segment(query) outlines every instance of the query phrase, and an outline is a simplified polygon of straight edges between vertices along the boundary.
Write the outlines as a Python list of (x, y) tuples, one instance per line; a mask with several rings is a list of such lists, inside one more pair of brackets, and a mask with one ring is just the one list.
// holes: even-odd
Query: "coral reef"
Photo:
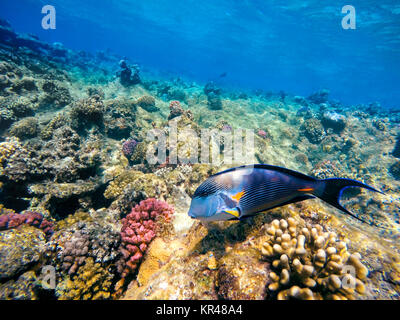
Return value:
[(150, 243), (156, 235), (157, 231), (157, 219), (161, 219), (165, 222), (170, 222), (174, 209), (165, 202), (151, 198), (150, 198), (142, 201), (132, 209), (132, 211), (122, 220), (121, 239), (121, 246), (120, 250), (123, 257), (119, 262), (118, 266), (118, 270), (123, 278), (135, 271)]
[(307, 99), (311, 102), (315, 104), (318, 104), (325, 103), (328, 101), (328, 97), (330, 92), (328, 89), (322, 89), (310, 95)]
[(325, 136), (325, 131), (321, 123), (318, 119), (307, 119), (303, 124), (300, 129), (303, 135), (312, 143), (317, 144), (321, 142)]
[(368, 269), (361, 263), (359, 254), (350, 254), (347, 250), (347, 245), (345, 241), (340, 241), (336, 232), (326, 232), (321, 225), (308, 223), (302, 228), (294, 218), (274, 220), (267, 229), (267, 235), (262, 245), (262, 255), (271, 261), (273, 271), (269, 275), (272, 281), (268, 288), (271, 295), (276, 295), (278, 299), (288, 299), (292, 298), (303, 299), (352, 299), (365, 292), (365, 286), (363, 282), (368, 274)]
[[(399, 299), (400, 249), (398, 242), (399, 226), (400, 172), (399, 111), (376, 103), (348, 105), (329, 99), (329, 90), (320, 90), (306, 98), (281, 91), (240, 91), (227, 88), (218, 80), (204, 84), (190, 82), (171, 74), (162, 75), (147, 68), (140, 70), (109, 50), (92, 53), (67, 49), (60, 43), (48, 44), (31, 35), (17, 34), (6, 21), (0, 22), (0, 299), (129, 299), (311, 299)], [(287, 167), (318, 178), (344, 177), (363, 181), (385, 192), (383, 196), (352, 188), (342, 193), (342, 204), (375, 228), (358, 222), (315, 199), (271, 210), (244, 221), (215, 222), (205, 225), (187, 216), (193, 191), (209, 176), (232, 166), (248, 163), (253, 152), (259, 162)], [(230, 135), (247, 128), (254, 133), (254, 150), (246, 149), (244, 163), (225, 157)], [(157, 155), (158, 144), (147, 136), (153, 128), (166, 135), (166, 158), (151, 164), (148, 156)], [(40, 270), (47, 265), (55, 267), (56, 289), (42, 291)], [(199, 157), (204, 150), (216, 153), (215, 159), (205, 160)], [(204, 129), (214, 132), (207, 143), (201, 140)], [(176, 146), (172, 141), (174, 128), (178, 134)]]
[(39, 132), (39, 128), (37, 119), (33, 117), (29, 117), (21, 120), (17, 122), (12, 125), (9, 131), (10, 135), (13, 136), (23, 139), (35, 137)]
[(158, 177), (154, 174), (150, 173), (146, 174), (140, 171), (132, 170), (127, 170), (123, 172), (112, 181), (110, 183), (104, 193), (104, 197), (108, 199), (116, 198), (122, 195), (124, 191), (128, 189), (137, 193), (142, 193), (144, 198), (155, 198), (153, 197), (160, 198), (164, 197), (167, 193), (167, 188), (165, 182)]
[(144, 109), (149, 112), (155, 112), (159, 111), (159, 109), (156, 105), (154, 97), (150, 96), (142, 96), (142, 97), (136, 100), (135, 104), (140, 107)]
[(95, 263), (93, 258), (91, 257), (85, 260), (85, 264), (81, 267), (79, 271), (73, 279), (68, 278), (58, 285), (56, 292), (57, 297), (61, 300), (102, 300), (110, 298), (112, 291), (112, 286), (114, 275), (102, 267), (100, 263)]
[(45, 233), (47, 238), (50, 238), (54, 231), (53, 228), (53, 223), (44, 218), (42, 214), (37, 212), (30, 211), (26, 211), (26, 212), (19, 214), (13, 212), (5, 214), (0, 214), (0, 230), (7, 230), (12, 228), (16, 228), (24, 224), (30, 225), (36, 227), (40, 229)]
[(78, 129), (78, 130), (87, 129), (91, 124), (95, 124), (101, 126), (102, 124), (104, 109), (104, 105), (102, 100), (99, 95), (95, 95), (85, 99), (81, 100), (73, 104), (70, 115), (72, 123), (72, 127)]
[(136, 146), (138, 143), (136, 140), (132, 139), (124, 142), (122, 146), (122, 152), (126, 158), (127, 156), (128, 160), (132, 155), (134, 151)]
[(170, 111), (170, 113), (168, 117), (168, 120), (170, 120), (174, 118), (182, 115), (183, 113), (184, 115), (184, 111), (179, 101), (173, 100), (175, 101), (171, 101), (169, 105)]
[(321, 118), (321, 122), (325, 129), (330, 128), (331, 128), (336, 132), (341, 133), (339, 132), (343, 131), (346, 126), (346, 118), (342, 115), (336, 112), (331, 111), (327, 111), (322, 114)]
[(14, 277), (23, 272), (28, 270), (31, 266), (39, 261), (44, 252), (44, 246), (46, 241), (44, 233), (39, 229), (25, 224), (18, 228), (13, 228), (6, 230), (0, 231), (0, 280), (3, 281)]

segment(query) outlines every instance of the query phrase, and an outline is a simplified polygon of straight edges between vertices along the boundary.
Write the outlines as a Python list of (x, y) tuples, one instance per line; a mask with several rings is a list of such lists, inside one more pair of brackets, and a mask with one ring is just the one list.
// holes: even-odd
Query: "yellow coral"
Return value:
[(55, 229), (56, 231), (69, 228), (70, 227), (76, 223), (82, 221), (91, 221), (93, 220), (89, 213), (81, 211), (78, 211), (72, 215), (70, 215), (66, 218), (57, 222)]
[(0, 144), (0, 175), (4, 174), (3, 173), (4, 168), (8, 160), (15, 152), (20, 146), (19, 140), (15, 138), (13, 138), (1, 143)]
[(261, 238), (262, 243), (261, 252), (266, 258), (271, 260), (271, 266), (274, 271), (269, 274), (271, 282), (268, 287), (272, 295), (276, 294), (277, 299), (287, 299), (291, 298), (306, 299), (353, 299), (356, 293), (363, 294), (365, 290), (363, 280), (368, 276), (368, 269), (361, 263), (359, 254), (350, 254), (347, 250), (347, 245), (345, 241), (340, 241), (337, 234), (333, 232), (328, 232), (319, 224), (307, 224), (302, 228), (294, 218), (274, 220), (266, 230), (267, 235)]
[(165, 182), (155, 175), (151, 173), (145, 174), (139, 171), (133, 170), (126, 170), (112, 181), (109, 185), (105, 191), (104, 196), (106, 199), (116, 198), (123, 194), (124, 190), (130, 185), (132, 185), (136, 191), (145, 193), (147, 197), (155, 197), (159, 198), (167, 194), (167, 188)]
[(59, 287), (58, 294), (60, 295), (59, 300), (80, 300), (85, 300), (108, 299), (111, 294), (111, 287), (113, 275), (106, 271), (99, 263), (95, 263), (91, 257), (86, 259), (85, 265), (79, 269), (78, 274), (73, 279), (67, 278)]

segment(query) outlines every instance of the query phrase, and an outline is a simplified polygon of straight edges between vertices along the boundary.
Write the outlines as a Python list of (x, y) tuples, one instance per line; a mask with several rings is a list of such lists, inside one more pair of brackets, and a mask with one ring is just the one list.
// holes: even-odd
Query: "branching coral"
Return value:
[(267, 229), (267, 233), (262, 245), (262, 253), (266, 259), (271, 261), (273, 272), (269, 273), (272, 281), (268, 286), (271, 296), (276, 295), (278, 299), (288, 299), (292, 298), (303, 299), (353, 299), (356, 293), (361, 294), (365, 292), (364, 281), (368, 274), (368, 269), (361, 263), (359, 254), (352, 254), (348, 252), (346, 242), (339, 240), (337, 234), (333, 232), (328, 232), (320, 225), (307, 224), (302, 228), (295, 219), (290, 218), (286, 220), (274, 220)]
[(149, 244), (156, 235), (157, 231), (157, 225), (156, 221), (163, 220), (166, 222), (170, 221), (174, 209), (165, 202), (152, 198), (150, 198), (142, 201), (132, 209), (131, 213), (126, 216), (126, 218), (122, 219), (121, 240), (122, 241), (120, 250), (122, 254), (122, 258), (118, 263), (118, 270), (123, 278), (135, 271), (143, 256)]

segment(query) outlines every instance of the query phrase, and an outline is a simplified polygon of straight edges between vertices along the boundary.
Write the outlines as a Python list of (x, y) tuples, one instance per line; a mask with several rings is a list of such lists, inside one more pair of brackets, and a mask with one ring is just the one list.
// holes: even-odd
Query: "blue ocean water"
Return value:
[[(318, 0), (296, 1), (273, 0), (269, 1), (255, 0), (234, 1), (230, 0), (183, 0), (179, 1), (165, 0), (109, 0), (105, 1), (85, 0), (1, 0), (0, 5), (1, 17), (9, 20), (16, 31), (34, 33), (45, 41), (62, 43), (68, 48), (86, 50), (92, 52), (108, 49), (144, 66), (173, 73), (191, 80), (201, 82), (217, 80), (224, 86), (244, 89), (283, 90), (296, 95), (307, 95), (321, 88), (329, 89), (333, 98), (348, 104), (366, 103), (377, 101), (384, 107), (400, 108), (400, 5), (398, 1), (388, 0), (381, 1), (355, 0), (350, 3), (343, 1), (322, 1)], [(41, 8), (48, 3), (56, 8), (56, 30), (44, 30), (41, 26), (42, 15)], [(343, 16), (342, 7), (350, 4), (356, 9), (356, 29), (343, 29), (341, 24)], [(225, 72), (227, 77), (218, 78)]]

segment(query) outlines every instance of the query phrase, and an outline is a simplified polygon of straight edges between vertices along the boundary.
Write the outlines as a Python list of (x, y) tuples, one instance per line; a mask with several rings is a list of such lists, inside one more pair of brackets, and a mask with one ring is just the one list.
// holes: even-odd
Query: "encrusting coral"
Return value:
[(19, 214), (12, 212), (5, 214), (0, 215), (0, 230), (7, 230), (12, 228), (16, 228), (24, 224), (30, 225), (36, 227), (40, 229), (45, 233), (47, 238), (50, 238), (54, 231), (53, 227), (53, 223), (44, 218), (42, 214), (37, 212), (30, 211), (26, 211), (26, 212)]
[(86, 259), (85, 263), (80, 269), (76, 276), (72, 279), (68, 278), (57, 286), (56, 294), (60, 300), (78, 300), (82, 299), (86, 300), (90, 299), (92, 300), (107, 299), (110, 297), (112, 290), (112, 282), (114, 275), (102, 267), (100, 263), (95, 263), (93, 258)]
[(345, 241), (340, 241), (337, 233), (325, 231), (321, 225), (308, 223), (303, 227), (292, 217), (286, 219), (274, 220), (267, 229), (267, 235), (262, 238), (262, 247), (261, 251), (266, 260), (270, 260), (273, 271), (269, 275), (272, 282), (268, 287), (270, 294), (280, 300), (293, 298), (300, 299), (354, 299), (357, 295), (365, 293), (365, 286), (363, 282), (368, 274), (368, 270), (361, 262), (359, 253), (352, 254), (347, 251), (347, 245)]

